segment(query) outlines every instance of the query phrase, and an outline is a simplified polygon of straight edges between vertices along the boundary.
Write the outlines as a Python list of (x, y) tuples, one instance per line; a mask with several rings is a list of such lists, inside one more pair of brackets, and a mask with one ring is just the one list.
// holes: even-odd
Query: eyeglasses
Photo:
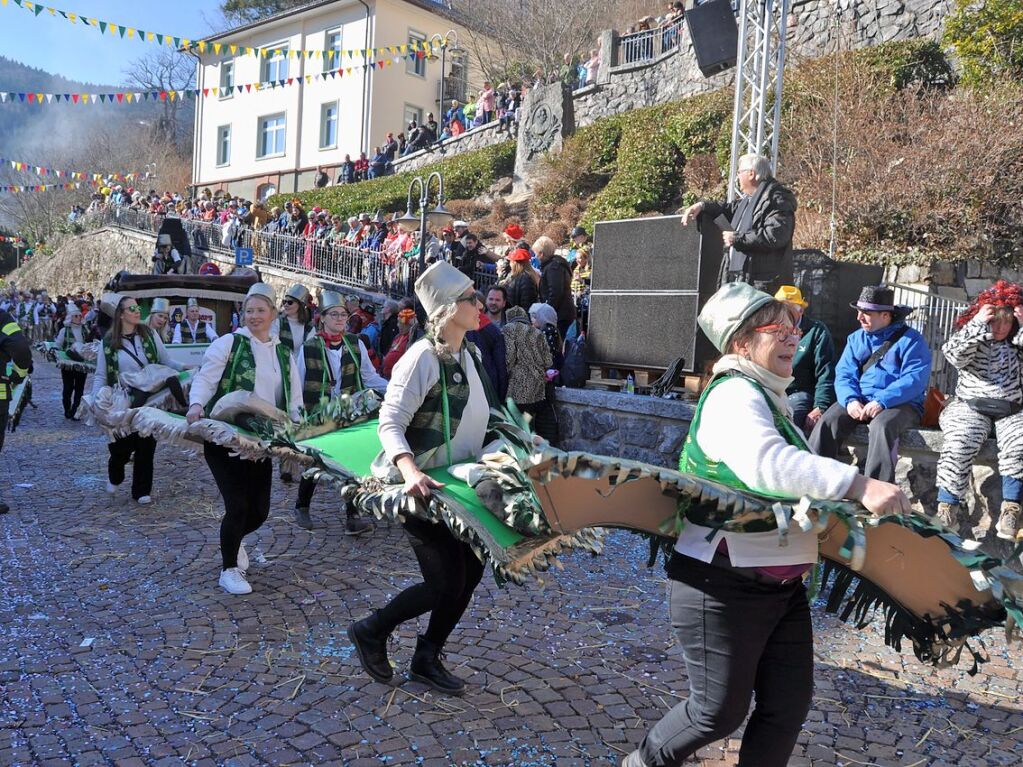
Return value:
[(803, 334), (802, 330), (798, 327), (776, 323), (755, 327), (754, 330), (759, 333), (772, 334), (780, 341), (784, 341), (791, 337), (800, 338)]
[(284, 299), (282, 303), (287, 306), (288, 305), (292, 305), (296, 303), (298, 303), (294, 300), (289, 298), (285, 299)]
[(456, 299), (456, 303), (471, 302), (475, 303), (478, 300), (474, 292), (473, 294), (466, 296), (462, 296)]
[(327, 312), (322, 316), (332, 319), (347, 319), (349, 316), (349, 314), (344, 312), (338, 312)]
[(139, 312), (141, 311), (139, 306), (137, 305), (128, 305), (130, 306), (126, 306), (124, 310), (130, 312)]

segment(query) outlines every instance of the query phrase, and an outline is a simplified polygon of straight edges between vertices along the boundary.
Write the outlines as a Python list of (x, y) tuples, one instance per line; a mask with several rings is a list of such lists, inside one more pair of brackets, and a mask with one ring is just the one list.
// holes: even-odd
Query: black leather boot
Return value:
[(393, 676), (393, 670), (387, 656), (387, 641), (389, 632), (384, 632), (380, 626), (375, 612), (366, 618), (351, 624), (346, 631), (355, 648), (361, 664), (366, 673), (377, 682), (386, 684), (390, 682)]
[(440, 658), (441, 647), (420, 635), (417, 644), (410, 666), (409, 678), (414, 681), (422, 682), (438, 692), (458, 696), (464, 695), (465, 685), (464, 681), (453, 675), (445, 669)]
[(346, 506), (346, 522), (345, 526), (346, 534), (356, 536), (366, 533), (371, 533), (374, 529), (374, 524), (370, 519), (362, 518), (356, 515), (354, 508), (350, 502)]
[(311, 530), (313, 527), (309, 511), (309, 507), (296, 507), (294, 510), (294, 517), (297, 525), (307, 530)]

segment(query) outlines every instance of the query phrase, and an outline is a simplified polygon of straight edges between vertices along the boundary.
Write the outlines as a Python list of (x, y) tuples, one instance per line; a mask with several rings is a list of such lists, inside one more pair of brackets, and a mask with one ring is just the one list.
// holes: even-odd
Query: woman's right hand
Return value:
[(186, 422), (191, 425), (205, 417), (204, 410), (200, 404), (196, 403), (190, 406), (186, 414)]
[(433, 489), (439, 489), (444, 487), (444, 484), (435, 480), (416, 468), (405, 475), (404, 492), (408, 495), (425, 500), (431, 496)]
[(905, 515), (911, 513), (911, 506), (908, 498), (896, 485), (875, 479), (858, 475), (850, 489), (852, 497), (856, 498), (869, 511), (875, 516), (894, 515)]

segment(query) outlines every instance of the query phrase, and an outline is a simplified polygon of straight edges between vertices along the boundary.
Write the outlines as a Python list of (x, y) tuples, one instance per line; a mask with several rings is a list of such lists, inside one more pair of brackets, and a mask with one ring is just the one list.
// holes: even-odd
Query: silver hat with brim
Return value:
[(307, 303), (310, 296), (309, 290), (303, 284), (293, 284), (285, 294), (286, 297), (290, 297), (302, 304)]

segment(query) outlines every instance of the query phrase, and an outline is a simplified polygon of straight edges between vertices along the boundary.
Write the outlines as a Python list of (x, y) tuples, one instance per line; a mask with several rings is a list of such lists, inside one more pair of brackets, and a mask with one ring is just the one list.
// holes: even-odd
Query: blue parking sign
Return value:
[(235, 249), (235, 264), (238, 266), (250, 266), (253, 264), (254, 256), (254, 249), (239, 247)]

